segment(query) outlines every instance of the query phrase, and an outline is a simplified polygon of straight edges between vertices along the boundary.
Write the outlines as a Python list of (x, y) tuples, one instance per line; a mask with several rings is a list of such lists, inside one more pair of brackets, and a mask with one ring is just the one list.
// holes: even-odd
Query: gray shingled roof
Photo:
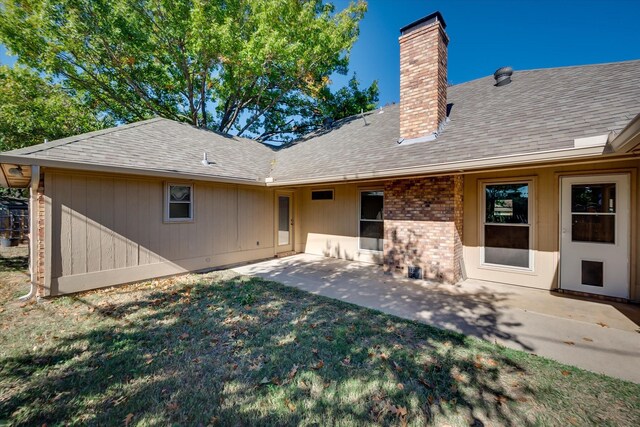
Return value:
[[(365, 114), (366, 122), (360, 117), (352, 117), (336, 122), (331, 129), (314, 133), (285, 148), (276, 151), (252, 140), (227, 136), (164, 119), (153, 119), (115, 128), (72, 137), (2, 154), (22, 158), (99, 165), (149, 171), (195, 175), (210, 179), (223, 177), (254, 181), (271, 176), (276, 183), (291, 180), (318, 180), (324, 177), (360, 174), (402, 168), (434, 165), (456, 161), (489, 158), (507, 154), (530, 153), (574, 147), (574, 139), (605, 134), (623, 128), (640, 110), (640, 60), (616, 63), (514, 72), (512, 84), (495, 88), (492, 76), (453, 86), (448, 89), (448, 102), (451, 106), (449, 121), (437, 140), (409, 145), (399, 145), (399, 106), (393, 105)], [(200, 162), (205, 151), (214, 165), (205, 167)]]
[(507, 154), (526, 153), (573, 147), (574, 139), (606, 134), (610, 131), (622, 129), (640, 110), (640, 60), (627, 62), (514, 72), (511, 84), (496, 88), (492, 76), (453, 86), (448, 89), (448, 102), (451, 106), (449, 121), (437, 140), (409, 145), (398, 145), (399, 133), (399, 105), (383, 107), (382, 112), (372, 112), (365, 115), (367, 126), (362, 118), (354, 117), (336, 123), (332, 131), (310, 136), (278, 153), (273, 174), (276, 181), (336, 176), (499, 156)]
[[(16, 155), (43, 160), (79, 163), (140, 170), (196, 175), (210, 178), (219, 177), (233, 178), (252, 181), (261, 180), (268, 176), (274, 154), (273, 150), (253, 140), (228, 136), (162, 118), (156, 118), (114, 128), (79, 135), (4, 153), (12, 156)], [(214, 164), (208, 166), (202, 164), (204, 151), (208, 156), (208, 160)]]

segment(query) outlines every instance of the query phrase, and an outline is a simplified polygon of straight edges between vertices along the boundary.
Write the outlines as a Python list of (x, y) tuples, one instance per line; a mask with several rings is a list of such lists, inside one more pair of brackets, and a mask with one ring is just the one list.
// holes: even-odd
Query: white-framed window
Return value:
[(485, 265), (527, 270), (533, 270), (533, 253), (532, 249), (533, 227), (532, 215), (533, 211), (531, 194), (532, 190), (532, 180), (519, 180), (507, 182), (487, 182), (482, 185), (483, 208), (481, 212), (482, 218), (482, 240), (481, 263)]
[(172, 222), (184, 222), (193, 221), (194, 215), (193, 203), (194, 197), (192, 184), (176, 183), (167, 183), (165, 186), (165, 221)]
[(359, 211), (359, 249), (379, 252), (383, 251), (384, 235), (384, 220), (383, 216), (384, 194), (382, 190), (360, 190)]
[(328, 200), (334, 200), (334, 190), (332, 189), (315, 189), (311, 191), (311, 200), (315, 201)]

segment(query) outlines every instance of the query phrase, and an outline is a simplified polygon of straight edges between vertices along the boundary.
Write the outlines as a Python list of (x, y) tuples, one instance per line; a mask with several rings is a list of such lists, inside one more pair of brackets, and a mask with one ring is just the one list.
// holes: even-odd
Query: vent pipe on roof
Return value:
[(202, 162), (201, 160), (202, 165), (207, 166), (211, 166), (212, 164), (213, 163), (208, 160), (208, 158), (207, 154), (208, 153), (204, 152)]
[(511, 83), (511, 77), (513, 73), (512, 67), (508, 66), (500, 68), (494, 72), (494, 77), (496, 81), (495, 87), (496, 86), (500, 87)]

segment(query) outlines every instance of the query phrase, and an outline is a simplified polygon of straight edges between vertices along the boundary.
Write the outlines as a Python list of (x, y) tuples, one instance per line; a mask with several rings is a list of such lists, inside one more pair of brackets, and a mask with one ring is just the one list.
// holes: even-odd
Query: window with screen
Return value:
[(361, 191), (360, 196), (359, 236), (359, 248), (364, 250), (379, 251), (383, 251), (384, 233), (384, 227), (383, 212), (384, 198), (383, 191)]
[(166, 189), (165, 220), (172, 222), (189, 221), (193, 220), (193, 186), (189, 184), (167, 184)]
[(484, 242), (483, 263), (486, 264), (531, 269), (531, 249), (530, 185), (529, 181), (520, 183), (490, 184), (484, 185), (484, 203), (483, 222)]

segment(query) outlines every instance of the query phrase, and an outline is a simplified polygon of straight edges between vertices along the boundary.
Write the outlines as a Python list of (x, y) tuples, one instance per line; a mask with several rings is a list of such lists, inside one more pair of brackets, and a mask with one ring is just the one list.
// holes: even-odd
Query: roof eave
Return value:
[(88, 163), (81, 163), (39, 158), (24, 156), (16, 156), (5, 154), (0, 154), (0, 164), (5, 163), (24, 165), (37, 165), (43, 167), (47, 167), (83, 171), (135, 175), (199, 181), (205, 181), (247, 185), (266, 186), (264, 178), (256, 177), (255, 179), (231, 177), (222, 175), (206, 175), (163, 170), (159, 169), (112, 166)]
[(640, 148), (640, 113), (634, 117), (620, 133), (609, 143), (611, 148), (614, 151), (618, 153), (627, 153), (639, 148)]
[(284, 186), (327, 183), (332, 182), (382, 179), (420, 175), (434, 175), (450, 173), (455, 174), (488, 169), (530, 165), (588, 158), (603, 157), (603, 146), (587, 146), (589, 147), (570, 148), (492, 157), (419, 166), (403, 168), (381, 170), (362, 173), (357, 173), (289, 180), (280, 180), (276, 178), (266, 186)]

